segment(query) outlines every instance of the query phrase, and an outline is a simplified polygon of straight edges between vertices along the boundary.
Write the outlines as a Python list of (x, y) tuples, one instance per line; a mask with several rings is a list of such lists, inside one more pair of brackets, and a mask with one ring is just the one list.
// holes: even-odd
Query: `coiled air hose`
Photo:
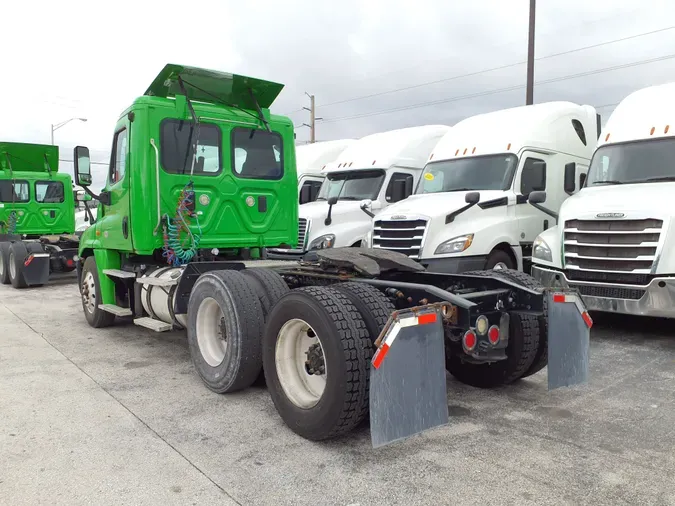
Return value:
[[(195, 194), (193, 188), (193, 182), (189, 181), (181, 191), (178, 199), (175, 216), (172, 220), (167, 214), (163, 219), (163, 231), (164, 245), (162, 254), (169, 265), (176, 266), (184, 265), (189, 262), (196, 256), (202, 233), (201, 228), (196, 213), (190, 211), (189, 207), (194, 201)], [(193, 233), (189, 226), (188, 221), (189, 218), (194, 218), (198, 233)], [(187, 245), (183, 234), (189, 235), (189, 242)]]

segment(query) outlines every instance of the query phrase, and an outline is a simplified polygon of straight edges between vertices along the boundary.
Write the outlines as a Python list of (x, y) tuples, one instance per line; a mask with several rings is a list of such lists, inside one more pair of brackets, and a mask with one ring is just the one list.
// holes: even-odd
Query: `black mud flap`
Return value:
[(585, 383), (587, 383), (589, 374), (589, 350), (590, 330), (593, 323), (580, 296), (576, 290), (556, 290), (545, 293), (548, 299), (548, 390)]
[(24, 263), (23, 273), (25, 282), (28, 286), (41, 285), (45, 284), (49, 281), (50, 257), (49, 253), (29, 253)]
[(447, 309), (443, 303), (394, 312), (376, 342), (378, 348), (372, 360), (370, 376), (370, 421), (372, 445), (376, 448), (448, 423), (444, 336), (442, 319)]

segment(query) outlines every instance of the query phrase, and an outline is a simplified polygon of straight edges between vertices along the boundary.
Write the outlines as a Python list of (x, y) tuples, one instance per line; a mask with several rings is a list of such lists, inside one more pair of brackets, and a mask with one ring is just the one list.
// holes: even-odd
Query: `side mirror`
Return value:
[(87, 147), (79, 146), (74, 147), (74, 170), (76, 183), (83, 187), (90, 186), (92, 183), (90, 155)]
[(534, 191), (529, 194), (528, 202), (531, 204), (540, 204), (545, 202), (546, 200), (546, 192), (544, 191)]
[(333, 206), (333, 205), (337, 204), (338, 200), (338, 196), (334, 196), (327, 199), (327, 202), (329, 206)]
[(303, 204), (311, 201), (311, 185), (304, 184), (306, 185), (303, 185), (300, 191), (299, 202), (299, 204)]
[(372, 218), (376, 215), (372, 212), (373, 205), (373, 201), (370, 199), (365, 199), (360, 202), (360, 209), (371, 218)]
[(393, 180), (392, 187), (392, 195), (391, 202), (397, 202), (403, 200), (408, 197), (407, 191), (407, 187), (406, 180), (401, 179)]
[(583, 188), (586, 180), (587, 174), (585, 173), (580, 173), (579, 178), (579, 189)]
[(465, 195), (465, 202), (468, 204), (474, 205), (478, 203), (480, 199), (480, 193), (478, 192), (470, 192)]
[(576, 162), (570, 162), (565, 165), (564, 170), (564, 191), (570, 196), (575, 190)]

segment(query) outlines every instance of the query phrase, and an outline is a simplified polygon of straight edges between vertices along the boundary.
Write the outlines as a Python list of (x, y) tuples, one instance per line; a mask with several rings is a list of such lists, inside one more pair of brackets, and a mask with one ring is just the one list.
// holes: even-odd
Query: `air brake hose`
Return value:
[[(163, 227), (164, 245), (162, 254), (169, 265), (176, 266), (184, 265), (189, 262), (196, 256), (202, 233), (200, 225), (196, 213), (190, 212), (189, 207), (193, 202), (194, 197), (193, 182), (189, 181), (181, 191), (177, 203), (176, 214), (172, 220), (167, 214), (163, 219)], [(191, 231), (187, 219), (193, 217), (198, 230), (196, 234)], [(186, 248), (182, 238), (183, 234), (187, 234), (190, 239), (190, 245)]]

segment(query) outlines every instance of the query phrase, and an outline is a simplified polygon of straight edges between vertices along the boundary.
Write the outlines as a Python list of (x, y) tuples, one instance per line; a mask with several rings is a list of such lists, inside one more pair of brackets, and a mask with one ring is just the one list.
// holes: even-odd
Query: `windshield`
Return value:
[(669, 180), (675, 180), (675, 138), (646, 140), (600, 147), (594, 154), (588, 173), (586, 186), (596, 186), (606, 184), (625, 184)]
[(326, 200), (331, 197), (338, 197), (339, 200), (362, 200), (367, 199), (376, 200), (383, 182), (385, 175), (384, 171), (380, 170), (357, 170), (359, 171), (344, 172), (328, 174), (321, 187), (317, 200)]
[(480, 156), (433, 162), (426, 166), (417, 188), (417, 194), (473, 190), (505, 190), (510, 188), (518, 162), (518, 158), (512, 154)]

